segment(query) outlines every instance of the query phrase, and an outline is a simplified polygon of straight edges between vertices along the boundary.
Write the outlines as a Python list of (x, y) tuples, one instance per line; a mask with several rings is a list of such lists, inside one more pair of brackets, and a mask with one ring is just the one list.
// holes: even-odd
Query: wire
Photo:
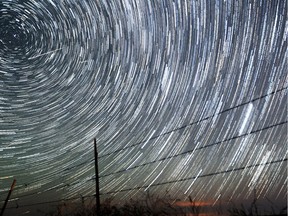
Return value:
[[(260, 166), (265, 166), (277, 163), (286, 162), (288, 158), (286, 158), (278, 160), (264, 163), (262, 163), (256, 164), (243, 167), (241, 167), (233, 169), (211, 173), (185, 178), (180, 179), (171, 181), (163, 182), (155, 184), (152, 184), (148, 186), (141, 186), (132, 188), (124, 189), (116, 191), (112, 191), (104, 193), (100, 193), (101, 196), (111, 194), (128, 191), (135, 190), (143, 189), (148, 187), (159, 186), (163, 185), (168, 184), (186, 181), (210, 176), (229, 173), (252, 168)], [(47, 204), (58, 203), (64, 201), (74, 200), (82, 198), (83, 199), (89, 197), (95, 197), (95, 193), (94, 195), (83, 196), (79, 197), (66, 199), (62, 199), (50, 201), (34, 203), (23, 205), (18, 205), (15, 207), (9, 207), (5, 209), (11, 209), (27, 207), (32, 206)]]
[[(283, 87), (283, 88), (276, 90), (264, 95), (255, 98), (250, 101), (246, 102), (243, 103), (233, 107), (228, 108), (212, 115), (213, 116), (206, 117), (202, 119), (174, 129), (166, 132), (165, 133), (154, 136), (149, 139), (143, 140), (142, 141), (137, 143), (130, 146), (125, 147), (121, 149), (119, 149), (113, 152), (108, 153), (98, 157), (99, 159), (110, 155), (139, 145), (146, 142), (171, 133), (182, 129), (209, 119), (214, 117), (214, 116), (222, 114), (229, 111), (240, 107), (264, 98), (271, 95), (278, 93), (287, 89), (288, 87)], [(95, 160), (91, 159), (81, 163), (64, 169), (63, 172), (68, 171), (77, 167), (79, 167)], [(32, 185), (37, 182), (26, 184), (23, 185), (26, 187), (29, 185)], [(174, 155), (176, 156), (184, 154), (191, 152), (189, 151), (185, 152), (177, 155)], [(161, 159), (157, 161), (159, 161), (164, 160), (170, 158), (175, 156), (170, 156), (171, 157)], [(216, 145), (222, 142), (223, 142), (227, 141), (225, 140), (218, 143), (210, 144), (212, 145)], [(24, 187), (16, 187), (15, 190), (19, 190), (20, 189)], [(206, 148), (210, 146), (203, 146), (205, 147), (200, 147), (202, 148)], [(126, 170), (134, 169), (133, 168), (133, 167), (130, 168)], [(104, 176), (111, 175), (109, 174), (108, 174)], [(195, 149), (191, 150), (191, 151), (195, 151), (193, 150)], [(235, 139), (233, 138), (232, 138), (230, 139)], [(156, 161), (155, 161), (153, 162), (158, 162)]]
[[(230, 138), (211, 144), (209, 144), (205, 146), (200, 147), (184, 152), (174, 155), (164, 158), (139, 165), (131, 167), (128, 169), (122, 170), (104, 175), (98, 177), (101, 178), (103, 178), (111, 175), (128, 171), (136, 168), (141, 167), (152, 164), (157, 162), (167, 160), (176, 157), (186, 154), (193, 153), (191, 152), (195, 151), (221, 144), (223, 142), (231, 141), (231, 140), (243, 137), (253, 133), (255, 133), (272, 128), (278, 126), (282, 125), (287, 123), (288, 121), (286, 121), (274, 125), (268, 126), (264, 128), (253, 131), (252, 131), (249, 133), (244, 134), (240, 135)], [(40, 192), (42, 193), (47, 192), (53, 190), (61, 189), (66, 187), (70, 187), (77, 184), (82, 183), (86, 183), (90, 181), (95, 179), (95, 177), (93, 177), (85, 181), (78, 181), (73, 183), (67, 184), (62, 185), (57, 187), (54, 187), (45, 191)], [(36, 192), (19, 196), (13, 199), (21, 198), (38, 194), (39, 192), (40, 191)], [(4, 202), (5, 201), (0, 201), (0, 202)]]
[[(113, 152), (108, 153), (98, 157), (98, 158), (102, 158), (121, 151), (137, 146), (143, 143), (171, 133), (201, 122), (209, 119), (214, 117), (214, 116), (222, 114), (229, 111), (240, 107), (264, 98), (271, 95), (278, 93), (287, 89), (288, 87), (284, 87), (284, 88), (279, 89), (265, 95), (260, 96), (255, 98), (250, 101), (243, 103), (233, 107), (228, 108), (212, 115), (213, 116), (206, 117), (197, 121), (190, 123), (158, 135), (154, 136), (150, 138), (134, 144), (115, 151)], [(173, 158), (182, 155), (191, 153), (195, 151), (210, 147), (221, 144), (222, 142), (226, 142), (235, 139), (254, 133), (260, 132), (260, 131), (264, 130), (287, 123), (287, 121), (272, 125), (264, 128), (253, 131), (249, 133), (244, 134), (232, 137), (215, 143), (209, 144), (205, 146), (200, 147), (184, 152), (164, 158), (157, 160), (152, 161), (147, 163), (135, 166), (124, 170), (120, 170), (116, 172), (100, 176), (99, 178), (107, 177), (107, 176), (128, 171), (129, 170), (148, 165), (157, 162)], [(87, 164), (87, 162), (91, 162), (95, 159), (91, 159), (76, 165), (64, 169), (63, 171), (68, 171), (77, 167)], [(56, 189), (60, 189), (65, 187), (69, 187), (74, 185), (80, 183), (79, 180), (78, 182), (65, 184), (58, 187), (52, 188), (51, 190), (43, 191), (45, 192), (50, 191)], [(21, 196), (17, 197), (20, 198), (37, 194), (40, 192), (36, 192), (34, 193), (28, 194)], [(35, 183), (31, 183), (23, 185), (26, 187), (29, 185), (33, 185)], [(92, 178), (85, 181), (86, 182), (95, 179), (95, 177)], [(19, 187), (14, 189), (14, 190), (18, 190), (24, 187)]]
[(96, 195), (89, 195), (89, 196), (73, 197), (75, 198), (62, 199), (50, 201), (42, 202), (34, 203), (23, 205), (18, 205), (15, 207), (9, 207), (5, 209), (8, 209), (22, 208), (25, 207), (34, 206), (46, 204), (58, 203), (64, 201), (68, 201), (73, 200), (82, 199), (95, 196)]
[[(240, 138), (246, 136), (250, 134), (256, 133), (278, 126), (285, 124), (287, 124), (287, 121), (283, 122), (281, 122), (277, 124), (265, 127), (265, 128), (260, 129), (253, 131), (252, 131), (249, 133), (244, 134), (236, 136), (217, 142), (200, 147), (195, 148), (191, 150), (190, 150), (177, 154), (164, 158), (162, 158), (158, 160), (156, 160), (139, 165), (130, 167), (130, 168), (117, 171), (118, 172), (115, 172), (100, 176), (100, 178), (106, 177), (110, 175), (111, 175), (128, 171), (132, 169), (133, 169), (151, 164), (161, 161), (167, 160), (172, 158), (187, 154), (191, 153), (195, 151), (211, 147), (217, 145), (221, 144), (221, 143), (230, 141), (234, 139)], [(95, 178), (96, 177), (92, 178), (95, 179)]]
[(114, 151), (103, 155), (101, 156), (98, 157), (101, 158), (102, 158), (118, 152), (123, 151), (130, 148), (134, 147), (146, 142), (157, 138), (171, 133), (185, 128), (193, 125), (198, 124), (203, 121), (205, 121), (216, 116), (217, 115), (219, 115), (229, 111), (240, 107), (256, 101), (264, 98), (273, 94), (286, 90), (288, 87), (285, 87), (278, 90), (272, 91), (272, 92), (253, 99), (251, 101), (245, 102), (236, 106), (228, 108), (219, 112), (220, 113), (215, 113), (212, 115), (196, 121), (171, 130), (161, 134), (154, 136), (153, 136), (150, 138), (131, 145)]
[(153, 186), (157, 186), (174, 183), (190, 180), (206, 177), (211, 176), (222, 174), (224, 174), (237, 171), (248, 169), (260, 166), (265, 166), (277, 163), (279, 163), (287, 161), (287, 158), (283, 158), (285, 159), (282, 159), (265, 163), (256, 164), (243, 167), (222, 171), (206, 174), (194, 176), (192, 177), (184, 178), (176, 180), (158, 183), (145, 186), (141, 186), (133, 188), (123, 189), (121, 190), (108, 192), (100, 194), (101, 195), (107, 194), (111, 194), (128, 191), (135, 190), (137, 190)]

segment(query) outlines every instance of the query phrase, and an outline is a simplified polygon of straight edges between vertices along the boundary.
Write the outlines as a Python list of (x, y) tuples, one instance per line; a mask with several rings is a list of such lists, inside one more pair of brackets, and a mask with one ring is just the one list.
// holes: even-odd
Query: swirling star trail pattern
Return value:
[(17, 184), (8, 205), (9, 212), (17, 205), (22, 213), (27, 212), (23, 206), (43, 201), (51, 201), (95, 194), (93, 140), (96, 136), (99, 154), (100, 184), (101, 198), (112, 197), (120, 202), (141, 196), (146, 192), (164, 196), (167, 191), (176, 198), (185, 199), (189, 196), (196, 200), (209, 201), (241, 201), (253, 198), (256, 193), (258, 199), (265, 198), (286, 202), (287, 180), (287, 97), (288, 78), (287, 73), (287, 39), (288, 35), (287, 0), (262, 1), (212, 0), (160, 0), (152, 1), (130, 0), (42, 0), (3, 0), (0, 4), (0, 201), (4, 201), (13, 179), (17, 179)]

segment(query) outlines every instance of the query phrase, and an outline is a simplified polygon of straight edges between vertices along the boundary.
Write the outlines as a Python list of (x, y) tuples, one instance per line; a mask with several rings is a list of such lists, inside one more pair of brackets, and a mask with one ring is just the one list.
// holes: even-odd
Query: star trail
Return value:
[(93, 196), (95, 192), (93, 137), (97, 139), (99, 158), (101, 200), (111, 196), (119, 203), (140, 197), (147, 192), (163, 197), (168, 192), (173, 198), (185, 200), (190, 196), (197, 201), (208, 202), (240, 202), (250, 200), (256, 195), (258, 199), (271, 199), (281, 203), (287, 203), (287, 115), (288, 57), (287, 40), (288, 36), (287, 1), (283, 0), (264, 1), (210, 0), (160, 0), (152, 1), (130, 0), (14, 0), (2, 0), (0, 4), (0, 205), (2, 206), (14, 178), (18, 181), (8, 204), (7, 215), (15, 211), (32, 215), (27, 209), (62, 200)]

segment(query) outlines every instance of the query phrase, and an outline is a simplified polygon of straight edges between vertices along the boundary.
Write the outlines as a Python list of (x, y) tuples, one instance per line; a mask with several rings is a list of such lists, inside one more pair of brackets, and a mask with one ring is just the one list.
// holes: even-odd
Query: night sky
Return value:
[(287, 201), (287, 118), (288, 54), (287, 43), (288, 37), (287, 0), (257, 0), (253, 1), (239, 0), (120, 0), (1, 0), (0, 7), (0, 206), (1, 208), (14, 178), (17, 182), (5, 214), (41, 215), (30, 209), (48, 209), (60, 200), (94, 196), (95, 190), (94, 155), (93, 138), (97, 138), (101, 200), (111, 196), (119, 203), (143, 197), (146, 192), (164, 197), (168, 193), (172, 198), (184, 200), (191, 196), (194, 200), (212, 203), (247, 202), (256, 197), (260, 200), (269, 200), (281, 208)]

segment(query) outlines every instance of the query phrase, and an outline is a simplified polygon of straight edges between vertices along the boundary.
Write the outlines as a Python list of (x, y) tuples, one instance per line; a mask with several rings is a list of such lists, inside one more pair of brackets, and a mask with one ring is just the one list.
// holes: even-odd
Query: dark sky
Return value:
[(255, 197), (260, 200), (271, 200), (279, 208), (287, 202), (287, 88), (288, 84), (287, 67), (287, 40), (288, 36), (287, 1), (279, 0), (268, 1), (168, 0), (143, 1), (139, 0), (45, 0), (41, 1), (27, 0), (5, 0), (0, 3), (0, 204), (1, 208), (14, 178), (18, 181), (8, 204), (7, 214), (40, 215), (32, 212), (37, 209), (49, 208), (60, 200), (91, 196), (95, 195), (93, 137), (97, 138), (99, 158), (101, 200), (111, 196), (120, 203), (141, 197), (148, 192), (162, 197), (168, 192), (173, 198), (184, 200), (191, 196), (194, 200), (213, 204), (234, 202), (239, 203), (249, 202)]

